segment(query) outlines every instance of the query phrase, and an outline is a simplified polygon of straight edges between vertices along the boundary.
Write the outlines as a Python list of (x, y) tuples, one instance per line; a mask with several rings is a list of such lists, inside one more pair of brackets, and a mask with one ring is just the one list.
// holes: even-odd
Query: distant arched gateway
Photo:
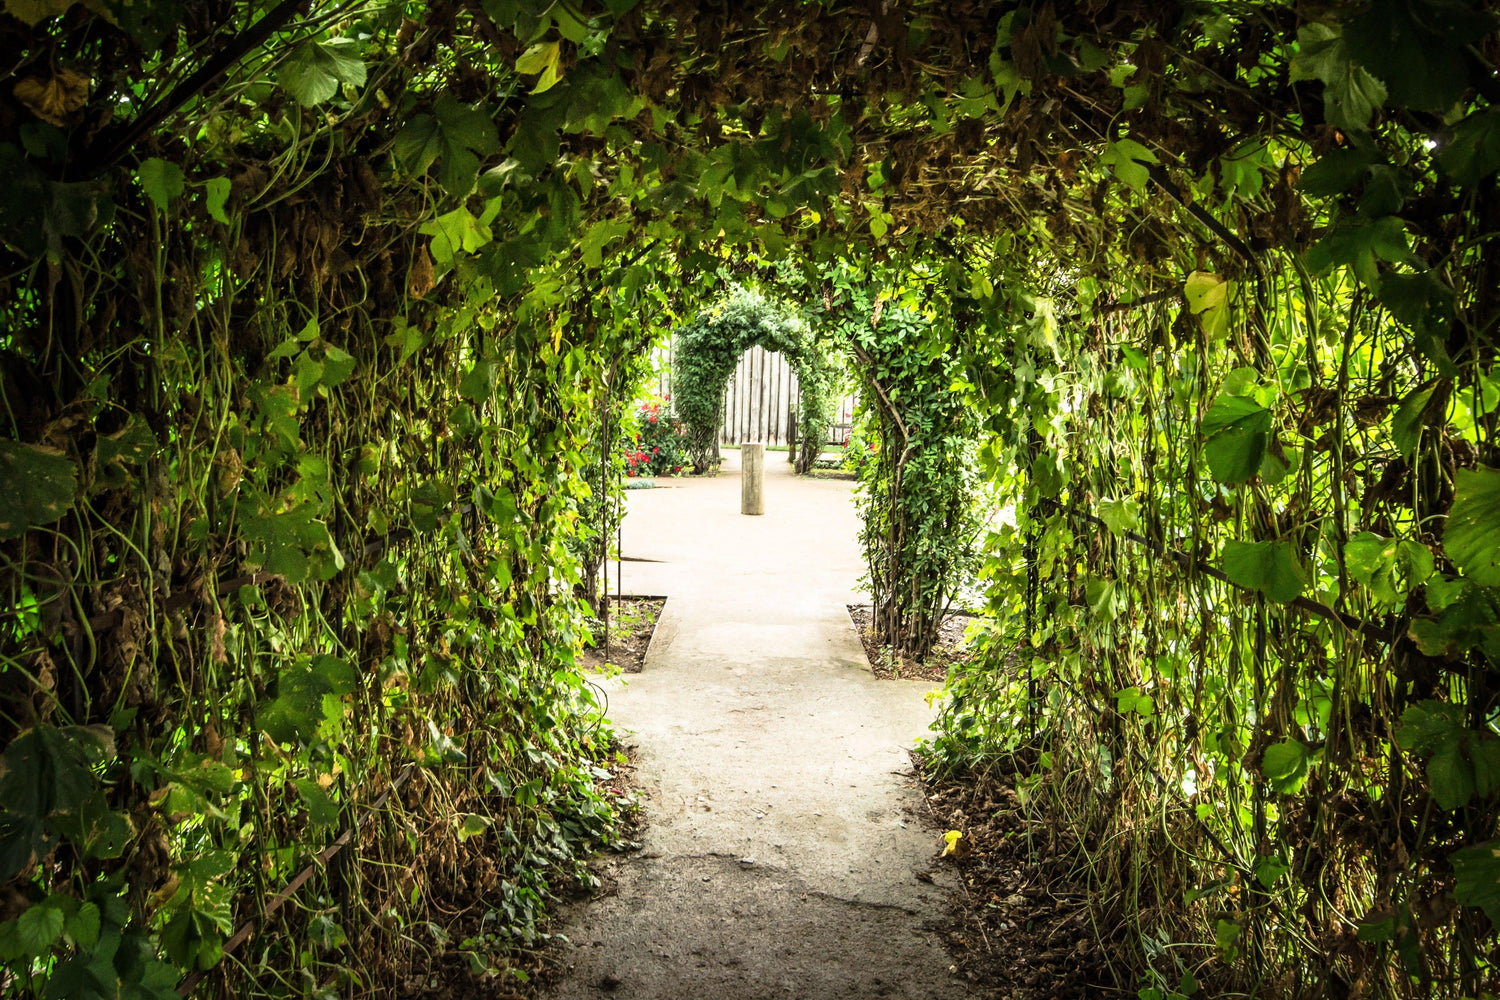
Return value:
[(672, 389), (675, 416), (682, 422), (695, 473), (707, 472), (712, 460), (716, 433), (721, 421), (724, 388), (744, 351), (756, 344), (783, 354), (791, 365), (800, 386), (798, 441), (805, 444), (797, 453), (796, 472), (809, 472), (819, 452), (818, 444), (836, 405), (837, 374), (805, 322), (793, 310), (752, 291), (736, 289), (720, 303), (701, 312), (677, 333), (673, 366)]

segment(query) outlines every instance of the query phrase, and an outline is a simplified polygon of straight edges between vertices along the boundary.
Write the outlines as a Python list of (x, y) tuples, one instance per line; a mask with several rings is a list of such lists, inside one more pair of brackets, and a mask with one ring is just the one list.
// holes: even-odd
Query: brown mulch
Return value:
[(980, 616), (961, 611), (948, 611), (941, 626), (939, 639), (925, 662), (912, 661), (903, 657), (895, 658), (888, 647), (877, 646), (873, 641), (872, 606), (850, 604), (847, 608), (875, 676), (881, 679), (921, 679), (940, 682), (946, 679), (950, 667), (969, 661), (974, 655), (965, 642), (964, 636), (968, 625)]
[(585, 648), (583, 658), (584, 669), (601, 672), (611, 665), (625, 673), (638, 673), (642, 670), (647, 650), (666, 599), (653, 597), (619, 597), (611, 599), (609, 630), (609, 649), (606, 661), (602, 629), (597, 631), (596, 646)]
[(1041, 823), (1024, 814), (1014, 788), (1014, 775), (997, 774), (939, 777), (921, 759), (916, 759), (929, 809), (944, 829), (963, 832), (955, 852), (940, 863), (956, 867), (961, 887), (953, 902), (953, 922), (944, 933), (961, 975), (987, 997), (1009, 1000), (1078, 1000), (1135, 995), (1115, 983), (1089, 908), (1087, 888), (1067, 858), (1047, 854)]

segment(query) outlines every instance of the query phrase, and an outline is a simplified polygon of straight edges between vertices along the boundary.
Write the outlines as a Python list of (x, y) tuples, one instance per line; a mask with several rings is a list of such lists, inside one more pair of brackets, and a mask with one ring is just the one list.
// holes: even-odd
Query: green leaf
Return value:
[(1262, 759), (1262, 772), (1277, 793), (1293, 794), (1300, 789), (1307, 776), (1309, 763), (1306, 749), (1299, 741), (1289, 739), (1267, 746)]
[(1468, 116), (1454, 128), (1451, 141), (1436, 153), (1436, 162), (1456, 183), (1466, 187), (1473, 187), (1500, 168), (1500, 108), (1492, 106)]
[(1440, 749), (1429, 759), (1427, 766), (1428, 781), (1433, 798), (1443, 810), (1453, 810), (1464, 806), (1472, 799), (1475, 789), (1475, 781), (1472, 767), (1462, 754), (1461, 744), (1456, 740)]
[(230, 221), (225, 211), (227, 201), (232, 189), (232, 184), (228, 177), (211, 178), (205, 182), (207, 209), (211, 218), (223, 224), (228, 225)]
[(481, 105), (465, 105), (449, 94), (444, 94), (435, 102), (432, 115), (417, 115), (396, 136), (394, 150), (398, 163), (413, 176), (423, 175), (434, 162), (440, 162), (439, 182), (447, 193), (456, 198), (466, 197), (474, 188), (482, 157), (498, 151), (499, 143), (491, 109)]
[(1441, 747), (1455, 740), (1462, 733), (1464, 722), (1463, 711), (1460, 706), (1434, 700), (1424, 700), (1407, 708), (1403, 713), (1401, 724), (1396, 734), (1397, 745), (1424, 758), (1429, 757)]
[(1348, 133), (1357, 133), (1365, 131), (1374, 112), (1386, 99), (1385, 85), (1351, 59), (1343, 38), (1333, 29), (1326, 25), (1313, 23), (1303, 26), (1298, 33), (1298, 53), (1291, 65), (1291, 82), (1316, 79), (1324, 83), (1324, 117), (1329, 124)]
[(1460, 905), (1480, 907), (1494, 925), (1500, 926), (1500, 840), (1455, 851), (1450, 857), (1455, 877), (1454, 898)]
[(1235, 283), (1226, 281), (1217, 275), (1209, 272), (1194, 271), (1187, 278), (1184, 287), (1184, 293), (1188, 302), (1190, 312), (1199, 316), (1206, 334), (1212, 339), (1219, 339), (1227, 335), (1229, 315), (1228, 303)]
[(324, 41), (309, 41), (302, 44), (277, 67), (277, 80), (302, 106), (311, 107), (326, 102), (338, 94), (341, 85), (362, 86), (366, 81), (366, 66), (358, 54), (359, 46), (351, 38), (337, 38)]
[(7, 485), (0, 493), (0, 539), (20, 537), (29, 527), (50, 524), (61, 518), (72, 505), (77, 489), (77, 468), (71, 460), (53, 449), (0, 439), (0, 481)]
[(1139, 525), (1139, 502), (1130, 498), (1121, 499), (1105, 498), (1098, 503), (1099, 516), (1114, 534), (1121, 535)]
[(516, 72), (523, 75), (539, 75), (536, 83), (531, 92), (535, 94), (549, 90), (560, 78), (559, 65), (561, 54), (561, 44), (557, 41), (533, 43), (516, 61)]
[(1433, 380), (1406, 395), (1392, 418), (1392, 438), (1402, 455), (1409, 458), (1415, 451), (1419, 443), (1422, 429), (1431, 422), (1428, 410), (1434, 394), (1440, 384), (1438, 380)]
[(619, 219), (605, 219), (593, 224), (585, 233), (579, 244), (579, 250), (584, 266), (594, 268), (601, 266), (603, 249), (613, 241), (629, 233), (631, 226), (629, 220)]
[(30, 907), (17, 920), (16, 929), (17, 941), (26, 954), (33, 956), (42, 956), (49, 952), (52, 946), (62, 935), (65, 925), (65, 915), (61, 909), (53, 907), (50, 900)]
[[(138, 414), (130, 414), (125, 427), (112, 434), (98, 436), (96, 444), (96, 466), (102, 475), (107, 473), (110, 466), (117, 464), (138, 465), (148, 460), (159, 448), (158, 442), (144, 418)], [(112, 485), (123, 485), (124, 473), (120, 472), (121, 481)]]
[(1314, 197), (1328, 197), (1346, 192), (1360, 181), (1379, 157), (1376, 149), (1365, 147), (1338, 147), (1330, 151), (1302, 173), (1298, 185), (1304, 193)]
[(1223, 554), (1223, 572), (1233, 584), (1264, 594), (1269, 600), (1279, 603), (1290, 603), (1300, 595), (1305, 585), (1305, 577), (1303, 571), (1294, 558), (1290, 543), (1281, 541), (1248, 542), (1232, 540), (1225, 543)]
[(1465, 577), (1485, 587), (1500, 588), (1500, 470), (1480, 466), (1476, 469), (1459, 469), (1455, 478), (1453, 503), (1449, 511), (1443, 534), (1443, 550)]
[(357, 361), (352, 355), (340, 348), (332, 345), (325, 345), (321, 385), (332, 387), (340, 384), (350, 377), (357, 366)]
[(65, 932), (81, 950), (91, 951), (98, 942), (101, 926), (101, 915), (99, 907), (94, 902), (83, 902), (76, 913), (65, 919)]
[(1411, 109), (1436, 113), (1446, 112), (1462, 97), (1470, 82), (1466, 45), (1493, 30), (1494, 20), (1464, 4), (1441, 0), (1373, 0), (1364, 11), (1347, 22), (1342, 33), (1350, 56), (1381, 77), (1393, 102)]
[(1270, 889), (1290, 870), (1290, 866), (1278, 857), (1267, 857), (1262, 859), (1253, 867), (1257, 879), (1265, 889)]
[(1138, 191), (1142, 191), (1149, 178), (1149, 171), (1145, 164), (1155, 164), (1159, 162), (1158, 157), (1150, 150), (1137, 141), (1129, 138), (1123, 138), (1109, 144), (1101, 158), (1102, 163), (1113, 167), (1114, 175), (1128, 185)]
[(172, 201), (181, 196), (185, 188), (185, 177), (179, 165), (154, 157), (143, 161), (137, 170), (137, 177), (144, 191), (153, 204), (160, 210), (164, 212), (168, 210)]
[(1409, 261), (1411, 257), (1404, 224), (1399, 217), (1387, 216), (1370, 222), (1344, 223), (1335, 227), (1323, 239), (1308, 250), (1305, 257), (1308, 268), (1318, 275), (1327, 273), (1338, 265), (1350, 266), (1360, 280), (1374, 289), (1380, 285), (1378, 259), (1394, 263)]
[(485, 833), (491, 826), (493, 821), (487, 817), (477, 814), (468, 814), (459, 828), (458, 833), (460, 841)]
[(340, 814), (339, 806), (331, 800), (326, 791), (315, 781), (308, 779), (294, 779), (292, 783), (309, 813), (309, 818), (314, 825), (328, 828), (337, 824)]
[[(318, 655), (310, 664), (294, 668), (282, 674), (277, 683), (275, 698), (263, 706), (257, 715), (257, 726), (279, 743), (311, 743), (317, 735), (320, 726), (331, 717), (329, 710), (339, 704), (339, 700), (353, 690), (358, 678), (354, 671), (345, 661), (326, 655)], [(332, 703), (325, 700), (330, 695), (333, 699)]]
[(451, 265), (460, 253), (472, 254), (483, 248), (492, 238), (491, 229), (482, 223), (466, 208), (461, 206), (456, 209), (424, 224), (419, 228), (419, 232), (432, 237), (431, 250), (434, 260), (441, 265)]
[(1130, 687), (1116, 692), (1117, 710), (1122, 714), (1133, 712), (1144, 717), (1150, 717), (1154, 712), (1154, 703), (1149, 696), (1141, 692), (1138, 687)]
[(29, 27), (34, 26), (46, 19), (63, 14), (71, 8), (76, 0), (4, 0), (4, 9)]
[(1216, 481), (1231, 485), (1243, 483), (1255, 475), (1260, 469), (1269, 444), (1273, 413), (1250, 398), (1220, 392), (1204, 416), (1202, 429), (1206, 439), (1205, 452), (1212, 473)]

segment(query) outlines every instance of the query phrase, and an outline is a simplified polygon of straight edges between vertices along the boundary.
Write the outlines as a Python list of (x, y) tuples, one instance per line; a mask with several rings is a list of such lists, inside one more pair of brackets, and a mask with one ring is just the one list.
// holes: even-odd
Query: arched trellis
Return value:
[(756, 344), (785, 355), (799, 379), (798, 441), (806, 443), (797, 453), (796, 470), (806, 473), (818, 456), (817, 444), (836, 404), (837, 370), (804, 320), (791, 309), (750, 290), (737, 289), (720, 303), (700, 313), (677, 334), (672, 383), (674, 413), (682, 423), (695, 472), (706, 472), (711, 463), (716, 432), (722, 417), (722, 393), (743, 352)]

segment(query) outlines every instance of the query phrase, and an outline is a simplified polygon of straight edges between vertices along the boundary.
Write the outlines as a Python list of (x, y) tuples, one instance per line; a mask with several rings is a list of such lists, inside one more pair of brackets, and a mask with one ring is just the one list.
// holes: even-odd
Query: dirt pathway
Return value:
[(631, 493), (623, 547), (627, 555), (660, 561), (625, 563), (626, 592), (670, 595), (643, 673), (609, 685), (612, 718), (636, 745), (649, 822), (643, 851), (616, 863), (617, 892), (564, 914), (572, 973), (550, 994), (557, 1000), (609, 997), (631, 1000), (701, 997), (720, 1000), (961, 997), (966, 992), (949, 972), (950, 959), (929, 925), (943, 918), (945, 872), (932, 885), (921, 881), (942, 842), (921, 820), (922, 805), (903, 749), (929, 725), (928, 683), (874, 680), (845, 613), (860, 572), (850, 483), (793, 479), (779, 453), (767, 455), (766, 516), (739, 516), (736, 452), (727, 452), (726, 474), (711, 480), (662, 481), (666, 488)]

